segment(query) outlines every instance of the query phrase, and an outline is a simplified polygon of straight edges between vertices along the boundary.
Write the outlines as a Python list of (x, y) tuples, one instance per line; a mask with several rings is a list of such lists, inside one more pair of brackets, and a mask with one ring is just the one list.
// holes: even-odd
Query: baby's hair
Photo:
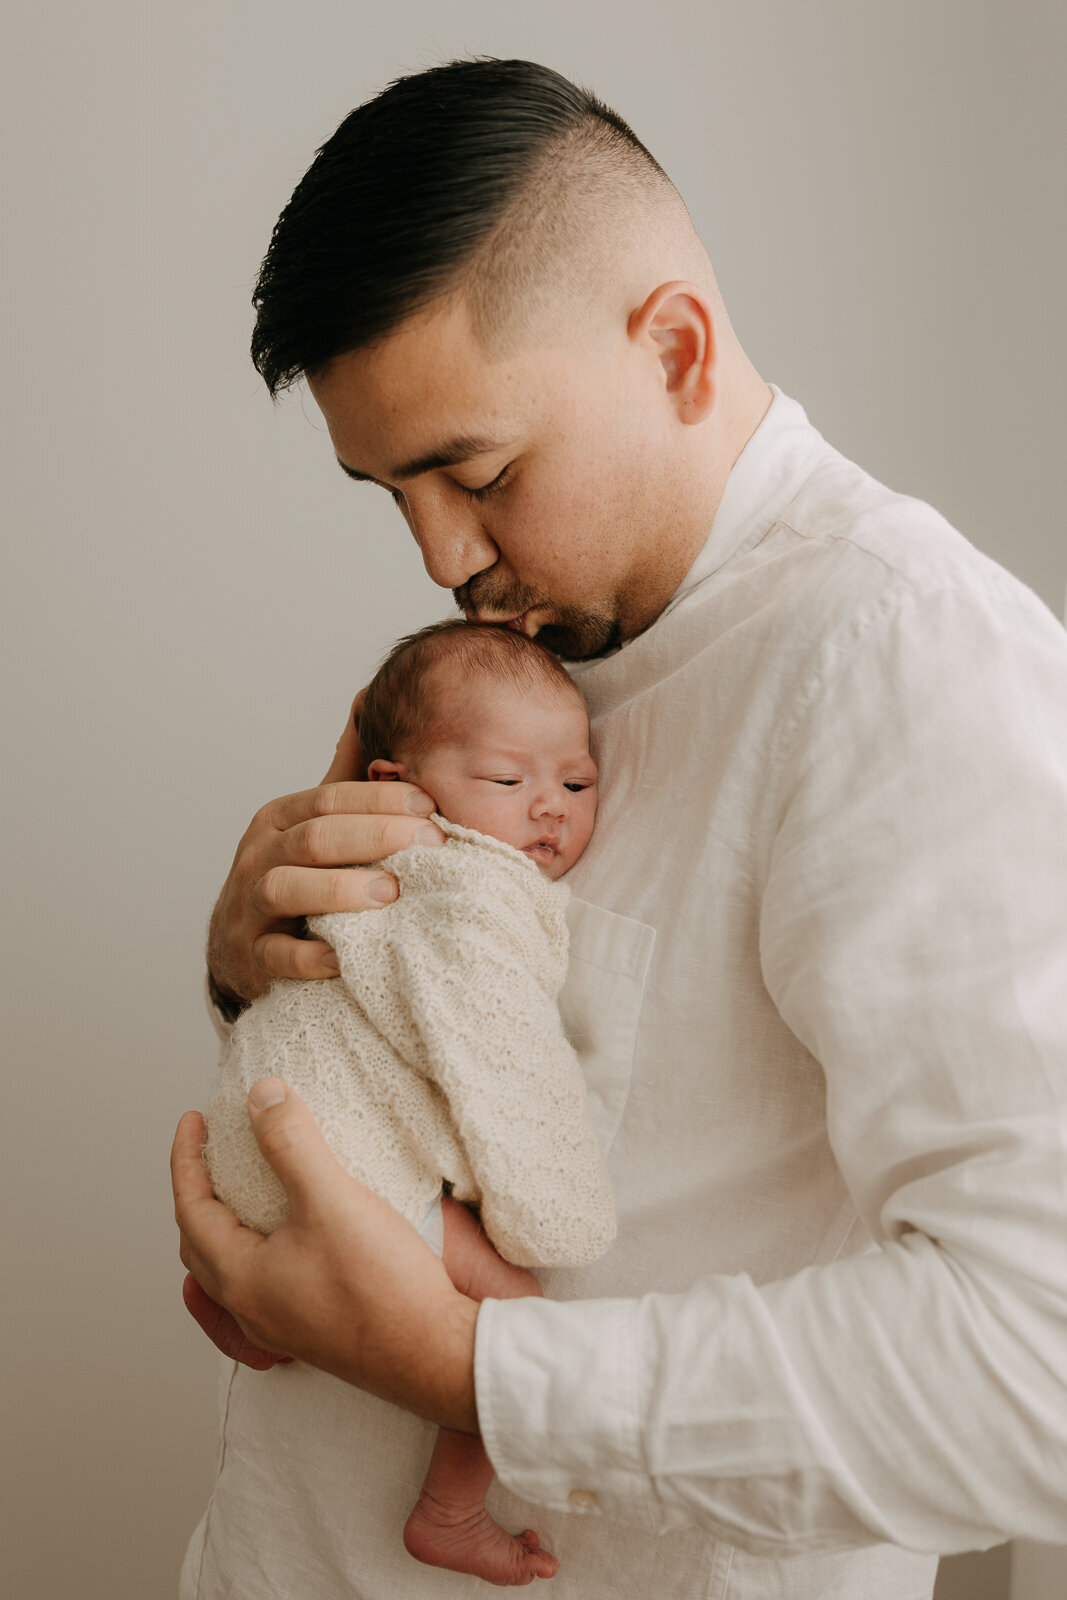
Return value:
[(455, 663), (467, 679), (479, 674), (523, 690), (538, 689), (574, 697), (584, 704), (581, 695), (557, 657), (528, 636), (502, 626), (453, 619), (428, 626), (398, 641), (383, 661), (366, 692), (359, 720), (361, 754), (367, 766), (375, 760), (418, 756), (440, 731), (435, 704), (437, 686), (432, 680), (436, 668)]

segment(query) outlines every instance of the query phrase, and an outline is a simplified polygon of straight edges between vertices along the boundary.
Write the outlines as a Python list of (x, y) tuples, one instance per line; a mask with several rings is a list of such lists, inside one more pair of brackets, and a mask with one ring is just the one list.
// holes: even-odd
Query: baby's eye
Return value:
[(504, 786), (516, 786), (521, 780), (509, 778), (498, 778), (491, 781)]
[(571, 792), (580, 792), (592, 786), (590, 783), (582, 782), (570, 782), (564, 784), (564, 787)]

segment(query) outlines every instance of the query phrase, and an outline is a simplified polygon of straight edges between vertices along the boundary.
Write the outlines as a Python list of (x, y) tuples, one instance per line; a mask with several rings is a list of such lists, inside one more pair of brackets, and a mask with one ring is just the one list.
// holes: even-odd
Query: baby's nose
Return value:
[(561, 785), (552, 785), (541, 790), (534, 801), (533, 809), (536, 815), (562, 817), (566, 815), (567, 809), (568, 791)]

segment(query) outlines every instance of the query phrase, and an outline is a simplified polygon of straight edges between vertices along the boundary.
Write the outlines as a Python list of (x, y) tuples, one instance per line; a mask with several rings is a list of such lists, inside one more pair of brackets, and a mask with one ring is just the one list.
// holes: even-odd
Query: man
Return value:
[[(1063, 1247), (1067, 839), (1067, 644), (1045, 608), (930, 510), (881, 487), (825, 444), (796, 404), (762, 382), (733, 333), (707, 257), (673, 187), (616, 115), (545, 68), (477, 61), (404, 79), (341, 125), (281, 215), (258, 287), (254, 357), (272, 390), (305, 375), (344, 471), (392, 493), (432, 575), (470, 616), (524, 628), (573, 661), (592, 710), (604, 796), (597, 836), (575, 872), (571, 1011), (616, 1189), (621, 1237), (603, 1264), (547, 1282), (545, 1302), (469, 1304), (420, 1240), (335, 1166), (298, 1100), (270, 1081), (252, 1120), (293, 1201), (293, 1222), (266, 1241), (239, 1229), (205, 1185), (195, 1117), (182, 1124), (174, 1158), (190, 1307), (221, 1346), (255, 1366), (286, 1352), (311, 1365), (233, 1378), (229, 1409), (238, 1449), (265, 1461), (284, 1428), (284, 1384), (324, 1383), (319, 1444), (348, 1454), (352, 1472), (326, 1485), (307, 1437), (262, 1507), (216, 1495), (248, 1547), (265, 1548), (256, 1594), (300, 1593), (270, 1575), (298, 1549), (315, 1595), (440, 1595), (440, 1577), (397, 1567), (390, 1521), (419, 1469), (423, 1422), (480, 1429), (503, 1486), (496, 1515), (518, 1528), (532, 1521), (561, 1560), (561, 1595), (918, 1600), (932, 1591), (935, 1552), (983, 1546), (1015, 1534), (1067, 1539), (1067, 1250)], [(282, 974), (329, 979), (330, 952), (291, 936), (305, 914), (378, 904), (397, 890), (381, 872), (336, 869), (375, 860), (425, 830), (430, 800), (399, 785), (359, 786), (357, 733), (349, 723), (324, 787), (266, 806), (244, 837), (214, 916), (208, 956), (218, 1003), (231, 1011)], [(203, 1527), (193, 1552), (207, 1595), (223, 1592), (231, 1553)]]

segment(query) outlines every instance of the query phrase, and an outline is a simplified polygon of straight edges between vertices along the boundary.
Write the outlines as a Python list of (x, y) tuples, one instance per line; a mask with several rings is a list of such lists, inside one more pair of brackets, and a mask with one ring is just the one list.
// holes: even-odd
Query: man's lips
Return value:
[(520, 614), (507, 617), (485, 612), (474, 612), (468, 615), (468, 621), (480, 624), (502, 626), (533, 637), (528, 620), (532, 614), (529, 610)]

